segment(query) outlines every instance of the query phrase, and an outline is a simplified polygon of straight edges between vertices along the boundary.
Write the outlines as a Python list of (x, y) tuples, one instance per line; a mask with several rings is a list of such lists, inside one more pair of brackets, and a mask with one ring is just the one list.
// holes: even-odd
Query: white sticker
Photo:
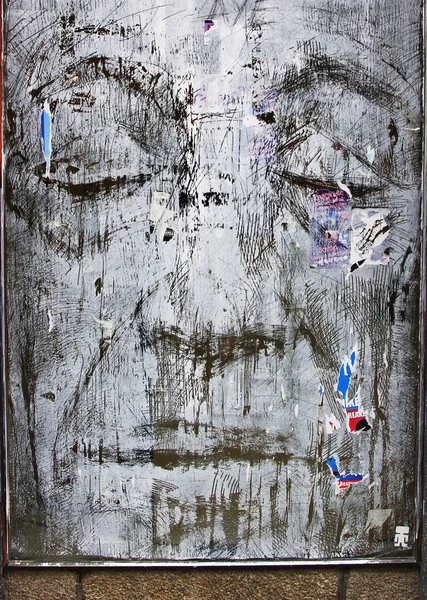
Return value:
[(395, 531), (395, 535), (394, 546), (404, 548), (408, 548), (409, 527), (405, 526), (397, 526)]

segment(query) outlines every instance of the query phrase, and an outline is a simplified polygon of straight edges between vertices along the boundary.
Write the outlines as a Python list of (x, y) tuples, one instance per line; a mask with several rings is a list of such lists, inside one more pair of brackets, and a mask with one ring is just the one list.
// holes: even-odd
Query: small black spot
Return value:
[(352, 264), (350, 270), (350, 272), (353, 272), (363, 265), (366, 260), (367, 259), (364, 259)]
[(179, 194), (179, 207), (180, 213), (182, 213), (190, 206), (194, 206), (195, 204), (195, 198), (190, 195), (186, 192), (182, 190)]
[(102, 293), (103, 283), (101, 278), (97, 278), (94, 285), (95, 285), (96, 296), (97, 296)]
[(71, 165), (68, 165), (66, 169), (66, 172), (68, 175), (75, 174), (80, 170), (79, 168)]
[(389, 133), (389, 137), (394, 147), (397, 143), (399, 136), (397, 127), (395, 122), (394, 119), (391, 119), (389, 124), (388, 127)]
[(356, 431), (368, 431), (372, 428), (371, 427), (365, 418), (357, 422), (356, 427), (355, 426)]
[(267, 112), (257, 115), (257, 119), (267, 124), (272, 124), (276, 122), (275, 116), (275, 112)]
[(174, 232), (171, 228), (167, 228), (165, 232), (163, 237), (163, 241), (166, 242), (170, 241), (173, 237), (174, 236)]
[(208, 207), (211, 203), (217, 206), (226, 205), (228, 202), (229, 194), (222, 192), (216, 192), (210, 191), (212, 192), (207, 192), (203, 194), (203, 198), (202, 202), (203, 206)]

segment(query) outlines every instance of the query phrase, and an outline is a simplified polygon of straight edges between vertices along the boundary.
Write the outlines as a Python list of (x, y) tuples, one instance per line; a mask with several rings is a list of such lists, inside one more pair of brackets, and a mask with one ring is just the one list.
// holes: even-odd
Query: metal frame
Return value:
[(422, 127), (423, 135), (422, 158), (423, 162), (422, 175), (422, 259), (421, 270), (423, 278), (420, 294), (420, 391), (419, 399), (420, 405), (418, 475), (419, 479), (418, 486), (418, 510), (417, 514), (418, 522), (418, 538), (417, 551), (420, 568), (420, 600), (426, 600), (427, 596), (427, 518), (425, 518), (427, 497), (427, 414), (426, 406), (427, 394), (427, 289), (427, 175), (426, 171), (427, 151), (427, 53), (426, 49), (427, 33), (427, 6), (424, 0), (421, 14), (422, 24), (421, 32), (422, 72)]
[[(419, 356), (419, 374), (418, 449), (417, 464), (418, 476), (415, 511), (417, 516), (413, 556), (400, 558), (394, 557), (388, 559), (383, 556), (377, 559), (373, 557), (355, 559), (339, 558), (316, 560), (305, 559), (291, 560), (217, 560), (159, 561), (86, 559), (82, 560), (9, 560), (9, 522), (10, 518), (7, 437), (7, 403), (6, 382), (7, 366), (5, 356), (6, 343), (5, 310), (6, 310), (4, 260), (5, 256), (4, 237), (4, 212), (3, 203), (0, 199), (0, 400), (0, 509), (1, 513), (0, 548), (0, 559), (3, 569), (39, 568), (44, 569), (136, 569), (171, 568), (175, 569), (220, 568), (243, 568), (247, 569), (270, 568), (331, 568), (405, 566), (420, 566), (420, 591), (419, 600), (427, 600), (427, 406), (427, 228), (427, 57), (426, 53), (427, 35), (427, 0), (423, 0), (420, 15), (420, 42), (422, 83), (421, 102), (423, 139), (422, 144), (422, 185), (420, 222), (421, 236), (421, 247), (420, 252), (422, 280), (420, 285)], [(4, 32), (2, 26), (6, 0), (0, 2), (1, 54), (2, 59), (5, 46)], [(4, 80), (4, 66), (2, 60), (1, 64), (0, 83)], [(2, 115), (4, 115), (5, 99), (2, 93)], [(1, 595), (1, 572), (0, 574), (0, 599)], [(4, 172), (4, 160), (1, 167)]]
[(252, 560), (244, 561), (240, 560), (232, 561), (199, 561), (195, 560), (183, 561), (165, 561), (161, 562), (147, 561), (116, 561), (112, 560), (76, 561), (53, 562), (47, 561), (31, 561), (13, 560), (6, 563), (7, 568), (53, 568), (76, 569), (99, 569), (112, 568), (116, 569), (133, 568), (180, 568), (214, 568), (270, 568), (274, 567), (303, 568), (323, 567), (328, 568), (338, 567), (345, 568), (351, 567), (382, 566), (415, 566), (419, 563), (415, 558), (389, 559), (357, 559), (291, 560)]

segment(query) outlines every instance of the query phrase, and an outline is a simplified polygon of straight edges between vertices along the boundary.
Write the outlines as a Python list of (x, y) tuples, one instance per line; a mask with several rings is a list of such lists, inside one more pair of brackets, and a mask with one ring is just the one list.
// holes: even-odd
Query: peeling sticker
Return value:
[(51, 115), (49, 103), (45, 100), (43, 108), (40, 119), (40, 128), (42, 148), (43, 155), (46, 163), (45, 176), (49, 177), (50, 173), (51, 155), (52, 150), (51, 139)]
[(344, 491), (348, 489), (351, 485), (359, 483), (363, 480), (364, 476), (361, 474), (352, 474), (354, 473), (347, 474), (340, 472), (337, 459), (334, 455), (328, 459), (327, 464), (329, 467), (336, 480), (336, 493), (339, 494)]
[(311, 267), (336, 267), (347, 264), (350, 256), (349, 247), (349, 194), (343, 190), (333, 192), (326, 190), (319, 190), (312, 196), (312, 218), (310, 226), (310, 232), (312, 240), (311, 257)]
[(349, 357), (344, 357), (343, 361), (340, 368), (337, 384), (337, 390), (340, 394), (346, 412), (347, 426), (348, 431), (352, 433), (357, 433), (361, 431), (369, 431), (371, 427), (367, 420), (362, 406), (360, 400), (360, 392), (358, 391), (351, 400), (348, 400), (348, 392), (352, 376), (355, 370), (356, 354), (356, 350), (354, 350)]
[(389, 257), (389, 249), (386, 242), (390, 232), (390, 225), (388, 219), (389, 213), (389, 209), (353, 209), (351, 213), (351, 251), (350, 256), (351, 272), (363, 264), (370, 265), (387, 264)]
[(348, 402), (346, 406), (347, 426), (349, 432), (353, 433), (357, 433), (361, 431), (367, 431), (371, 429), (371, 427), (367, 420), (362, 406), (360, 402), (359, 396), (359, 392), (357, 392), (352, 400)]
[(350, 358), (344, 357), (343, 361), (340, 368), (337, 384), (337, 390), (341, 395), (344, 404), (346, 403), (347, 395), (351, 380), (354, 369), (356, 358), (356, 349), (351, 353)]

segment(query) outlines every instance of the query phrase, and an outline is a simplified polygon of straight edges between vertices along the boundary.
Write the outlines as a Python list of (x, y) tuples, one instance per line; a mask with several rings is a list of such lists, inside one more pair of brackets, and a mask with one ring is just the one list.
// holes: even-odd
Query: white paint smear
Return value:
[(112, 336), (114, 327), (114, 323), (111, 321), (104, 320), (94, 317), (94, 319), (101, 327), (103, 331), (103, 335), (105, 339), (110, 339)]
[(340, 189), (344, 191), (348, 194), (349, 198), (352, 198), (352, 195), (350, 190), (347, 185), (345, 185), (342, 181), (338, 180), (337, 179), (337, 183)]
[(366, 152), (366, 157), (368, 161), (372, 164), (374, 162), (375, 158), (375, 149), (368, 145)]
[(386, 352), (384, 352), (383, 355), (383, 362), (386, 369), (387, 369), (389, 365), (388, 364), (387, 355), (386, 357)]
[(150, 220), (155, 223), (161, 221), (165, 222), (170, 219), (172, 219), (174, 214), (173, 211), (167, 208), (166, 204), (170, 198), (170, 194), (156, 191), (153, 194), (150, 206)]
[(341, 424), (335, 416), (336, 415), (330, 414), (332, 415), (326, 415), (325, 423), (326, 429), (327, 434), (331, 434), (336, 430), (341, 428)]
[(367, 532), (371, 529), (381, 527), (390, 517), (392, 513), (392, 509), (372, 509), (374, 510), (369, 510), (366, 525), (365, 531)]

